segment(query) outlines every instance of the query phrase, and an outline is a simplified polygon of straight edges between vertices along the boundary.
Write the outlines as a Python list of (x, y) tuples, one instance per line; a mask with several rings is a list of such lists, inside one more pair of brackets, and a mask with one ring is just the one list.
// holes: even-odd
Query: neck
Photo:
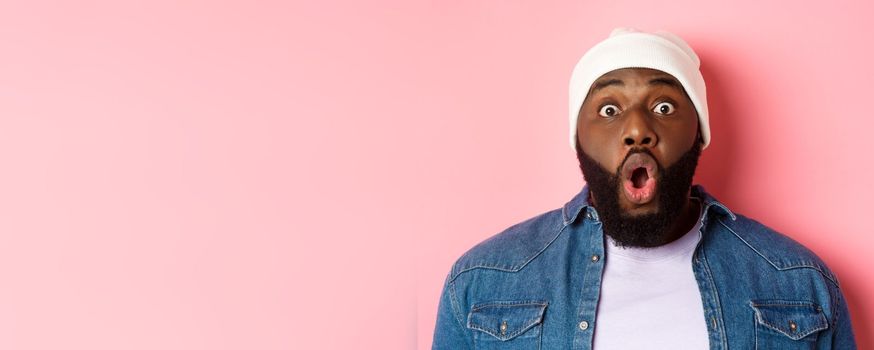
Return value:
[(668, 231), (664, 238), (664, 244), (672, 242), (678, 239), (687, 233), (696, 225), (699, 218), (700, 208), (700, 201), (698, 198), (686, 196), (687, 198), (680, 215)]

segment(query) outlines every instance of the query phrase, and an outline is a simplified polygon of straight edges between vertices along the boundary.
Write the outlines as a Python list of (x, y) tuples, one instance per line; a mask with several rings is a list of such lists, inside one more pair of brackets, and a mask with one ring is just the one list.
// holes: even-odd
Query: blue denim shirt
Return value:
[[(456, 261), (446, 280), (439, 305), (432, 349), (591, 349), (604, 265), (604, 235), (595, 209), (588, 202), (588, 186), (561, 208), (547, 212), (512, 226), (472, 248)], [(760, 223), (731, 211), (697, 185), (692, 187), (692, 195), (703, 200), (701, 237), (692, 259), (693, 270), (701, 294), (711, 349), (856, 349), (847, 306), (836, 277), (816, 255), (798, 243)], [(670, 324), (652, 324), (668, 333), (672, 331)]]

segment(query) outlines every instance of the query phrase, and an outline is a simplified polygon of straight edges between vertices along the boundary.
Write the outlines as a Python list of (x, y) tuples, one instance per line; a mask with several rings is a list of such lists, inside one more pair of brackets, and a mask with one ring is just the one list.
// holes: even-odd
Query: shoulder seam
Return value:
[(832, 283), (837, 287), (839, 287), (838, 282), (824, 272), (820, 266), (807, 264), (793, 266), (787, 267), (782, 267), (778, 266), (769, 259), (762, 253), (748, 242), (736, 232), (727, 225), (720, 219), (716, 220), (724, 227), (728, 230), (736, 237), (763, 259), (769, 263), (774, 268), (779, 271), (783, 271), (795, 269), (800, 268), (807, 268), (815, 270), (819, 272), (824, 278)]
[[(517, 266), (512, 267), (509, 269), (496, 266), (484, 265), (478, 265), (470, 266), (454, 273), (450, 280), (451, 283), (459, 276), (464, 273), (472, 270), (481, 269), (487, 269), (508, 272), (517, 272), (523, 268), (540, 255), (553, 244), (556, 239), (561, 236), (565, 229), (570, 224), (563, 224), (553, 238), (538, 251), (525, 261)], [(453, 266), (453, 271), (456, 269)]]

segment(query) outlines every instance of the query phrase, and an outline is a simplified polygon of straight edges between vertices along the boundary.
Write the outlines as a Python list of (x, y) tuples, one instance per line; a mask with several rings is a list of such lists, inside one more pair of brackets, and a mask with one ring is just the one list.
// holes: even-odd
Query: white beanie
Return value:
[(576, 150), (577, 128), (577, 121), (580, 109), (592, 84), (601, 76), (613, 70), (624, 68), (648, 68), (662, 71), (671, 75), (679, 81), (696, 109), (705, 148), (710, 144), (710, 135), (705, 82), (699, 70), (700, 60), (688, 44), (676, 35), (666, 32), (644, 33), (632, 28), (615, 28), (609, 37), (594, 46), (586, 52), (576, 65), (571, 76), (569, 92), (570, 142), (571, 148)]

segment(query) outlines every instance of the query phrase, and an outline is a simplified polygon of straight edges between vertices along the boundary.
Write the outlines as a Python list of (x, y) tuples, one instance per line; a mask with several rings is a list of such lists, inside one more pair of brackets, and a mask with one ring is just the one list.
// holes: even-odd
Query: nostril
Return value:
[(641, 144), (649, 144), (651, 142), (651, 138), (650, 137), (646, 137), (642, 140)]
[(625, 138), (624, 141), (626, 145), (630, 145), (629, 146), (634, 144), (634, 140), (630, 138)]

